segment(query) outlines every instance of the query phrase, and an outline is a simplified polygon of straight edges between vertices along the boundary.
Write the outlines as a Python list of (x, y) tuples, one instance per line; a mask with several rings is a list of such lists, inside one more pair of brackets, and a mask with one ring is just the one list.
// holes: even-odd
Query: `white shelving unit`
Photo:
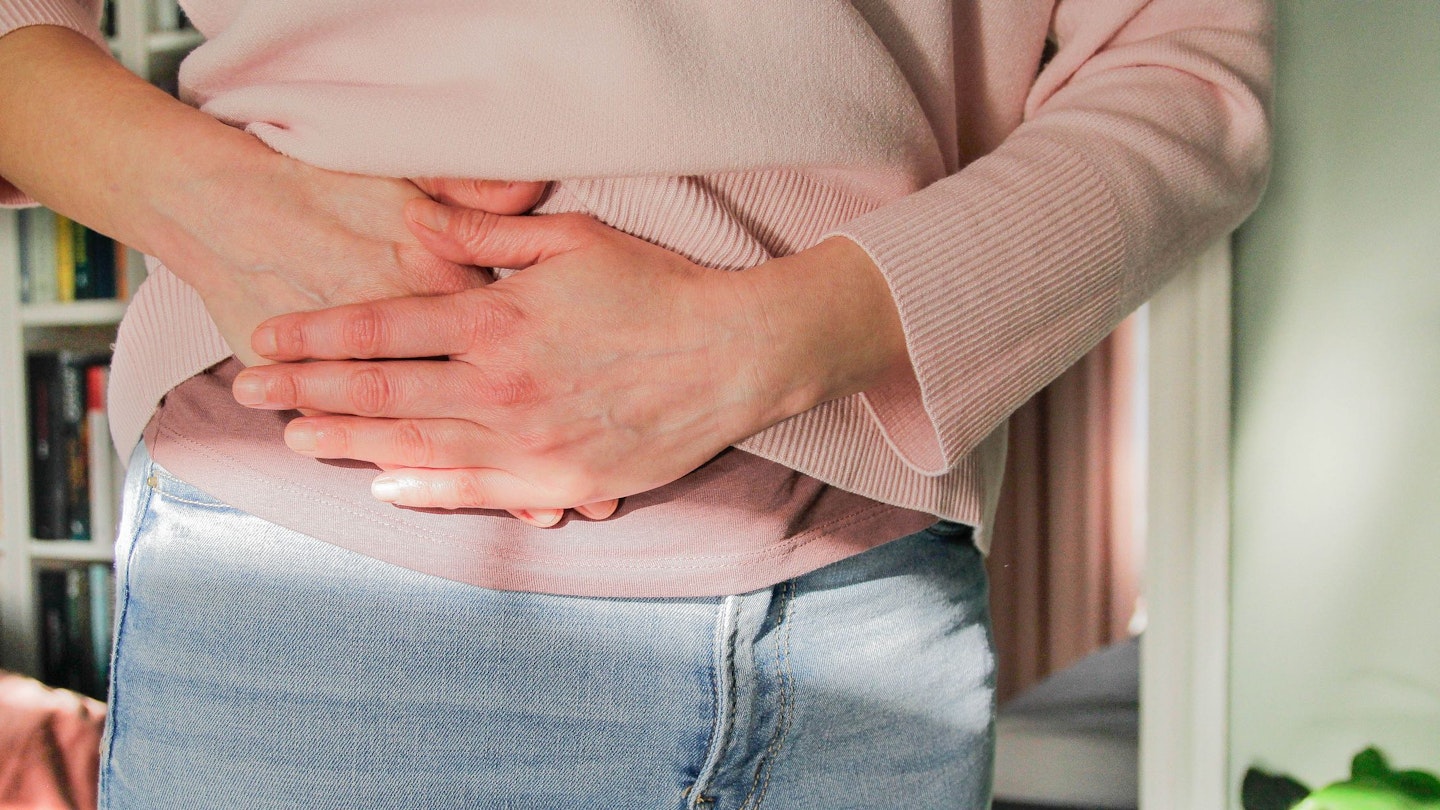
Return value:
[[(105, 351), (113, 342), (117, 325), (125, 312), (125, 301), (79, 301), (71, 303), (23, 304), (20, 299), (20, 259), (17, 211), (0, 210), (0, 667), (37, 676), (39, 669), (39, 633), (34, 574), (39, 566), (113, 561), (113, 538), (107, 537), (86, 541), (34, 540), (31, 524), (31, 492), (25, 360), (26, 351), (65, 348)], [(166, 30), (165, 21), (179, 17), (171, 0), (115, 0), (111, 10), (116, 34), (110, 44), (118, 60), (137, 75), (173, 92), (179, 63), (204, 38), (192, 29)], [(140, 255), (132, 250), (128, 264), (131, 290), (145, 269)]]

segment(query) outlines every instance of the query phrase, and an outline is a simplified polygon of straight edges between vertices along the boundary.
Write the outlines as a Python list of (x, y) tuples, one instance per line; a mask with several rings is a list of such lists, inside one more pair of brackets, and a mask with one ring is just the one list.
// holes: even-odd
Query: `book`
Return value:
[(22, 302), (34, 304), (50, 303), (57, 300), (56, 252), (56, 218), (54, 212), (44, 208), (31, 208), (20, 211), (20, 231)]
[(53, 685), (64, 685), (61, 681), (66, 668), (68, 630), (66, 616), (65, 574), (63, 570), (43, 569), (36, 572), (36, 590), (40, 635), (40, 651), (41, 679)]
[[(56, 352), (38, 352), (27, 355), (26, 365), (29, 393), (31, 440), (32, 535), (38, 539), (90, 540), (93, 535), (92, 501), (100, 495), (91, 486), (92, 453), (96, 444), (89, 436), (94, 422), (88, 388), (89, 367), (108, 364), (104, 355), (64, 350)], [(101, 461), (103, 478), (96, 484), (113, 493), (113, 469), (107, 423), (102, 441), (106, 453)], [(103, 498), (102, 519), (110, 522), (106, 532), (113, 532), (114, 516), (113, 499)]]
[(43, 568), (36, 571), (36, 591), (39, 615), (41, 679), (49, 684), (83, 693), (101, 700), (106, 698), (113, 633), (114, 576), (109, 564), (95, 563)]
[(64, 447), (61, 406), (59, 356), (55, 352), (29, 354), (26, 358), (26, 379), (28, 392), (30, 440), (31, 535), (39, 539), (61, 539), (68, 536), (66, 513)]
[(65, 648), (63, 656), (64, 669), (59, 678), (63, 685), (76, 691), (92, 695), (97, 691), (94, 679), (95, 668), (94, 664), (95, 652), (92, 646), (90, 580), (87, 567), (68, 567), (64, 569), (65, 581)]
[(87, 540), (91, 539), (89, 469), (87, 464), (89, 445), (84, 370), (92, 362), (91, 358), (62, 350), (59, 354), (59, 394), (61, 398), (61, 438), (64, 459), (65, 537), (74, 540)]
[(93, 539), (108, 542), (114, 540), (116, 533), (116, 470), (120, 467), (111, 439), (106, 411), (106, 399), (109, 375), (108, 365), (96, 363), (85, 368), (88, 439), (87, 452), (90, 534)]
[(115, 273), (116, 251), (113, 241), (107, 236), (77, 223), (72, 223), (71, 231), (74, 242), (73, 250), (75, 289), (75, 300), (111, 299), (116, 298), (116, 277)]
[(75, 239), (74, 232), (76, 225), (72, 220), (57, 214), (55, 218), (55, 254), (56, 302), (70, 302), (75, 300)]

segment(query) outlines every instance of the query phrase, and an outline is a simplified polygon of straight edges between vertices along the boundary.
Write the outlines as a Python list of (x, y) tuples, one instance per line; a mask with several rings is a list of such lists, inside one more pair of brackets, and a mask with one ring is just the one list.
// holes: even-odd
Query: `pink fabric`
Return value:
[[(917, 382), (830, 402), (739, 444), (748, 452), (868, 498), (977, 525), (984, 547), (1003, 465), (1003, 419), (1108, 332), (1188, 254), (1238, 223), (1258, 198), (1267, 167), (1271, 24), (1264, 0), (1105, 0), (815, 3), (803, 0), (744, 5), (676, 3), (617, 4), (578, 0), (541, 14), (521, 0), (483, 5), (441, 0), (423, 5), (281, 0), (196, 1), (188, 9), (209, 40), (185, 63), (184, 97), (302, 160), (331, 168), (405, 176), (429, 174), (566, 181), (590, 191), (573, 196), (611, 223), (667, 221), (705, 255), (736, 232), (760, 244), (772, 223), (746, 220), (743, 211), (789, 181), (830, 202), (819, 216), (796, 216), (779, 241), (793, 251), (835, 232), (861, 243), (885, 274), (901, 313)], [(161, 269), (137, 296), (120, 336), (111, 401), (115, 436), (123, 450), (137, 439), (157, 400), (177, 382), (226, 356), (193, 295)], [(697, 179), (716, 188), (736, 178), (753, 191), (734, 215), (724, 194), (704, 194), (676, 220), (661, 204), (671, 193), (633, 192), (634, 175)], [(1053, 57), (1039, 69), (1047, 37), (1057, 44)]]
[(47, 687), (35, 680), (0, 671), (0, 810), (86, 810), (96, 807), (100, 745), (106, 711), (105, 703), (69, 691)]

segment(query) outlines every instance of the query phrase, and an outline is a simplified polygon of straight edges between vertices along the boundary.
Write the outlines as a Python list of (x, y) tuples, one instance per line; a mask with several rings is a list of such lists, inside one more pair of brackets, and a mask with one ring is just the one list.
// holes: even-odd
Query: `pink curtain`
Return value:
[(989, 563), (992, 591), (991, 604), (1000, 664), (999, 699), (1003, 702), (1048, 675), (1113, 642), (1126, 638), (1137, 600), (1139, 559), (1134, 522), (1136, 451), (1134, 389), (1136, 345), (1134, 324), (1128, 320), (1098, 347), (1013, 415), (1010, 424), (1010, 445)]

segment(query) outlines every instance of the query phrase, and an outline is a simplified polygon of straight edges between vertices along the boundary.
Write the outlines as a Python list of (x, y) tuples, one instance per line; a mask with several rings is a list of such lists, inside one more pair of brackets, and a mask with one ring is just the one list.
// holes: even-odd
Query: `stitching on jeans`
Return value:
[[(793, 635), (794, 619), (792, 613), (795, 607), (794, 592), (795, 584), (791, 581), (786, 583), (790, 593), (786, 601), (783, 664), (785, 674), (782, 680), (782, 689), (788, 689), (789, 700), (782, 700), (782, 712), (776, 736), (770, 756), (776, 755), (781, 747), (788, 732), (797, 700), (791, 644)], [(754, 806), (758, 810), (767, 796), (773, 773), (774, 765), (773, 760), (766, 770), (763, 784)]]
[[(201, 500), (184, 497), (164, 489), (158, 483), (147, 488), (167, 500), (203, 507), (223, 509), (234, 509), (225, 503), (213, 500)], [(156, 474), (157, 480), (169, 477)], [(177, 479), (168, 478), (172, 481), (176, 481)]]
[[(757, 810), (768, 791), (774, 760), (786, 733), (791, 712), (790, 677), (794, 674), (789, 665), (790, 639), (790, 616), (794, 587), (793, 581), (786, 581), (780, 588), (781, 601), (777, 623), (777, 632), (784, 631), (784, 645), (776, 638), (776, 669), (779, 687), (779, 708), (776, 720), (776, 730), (761, 760), (756, 767), (755, 778), (740, 806), (742, 810)], [(755, 800), (754, 804), (750, 803), (752, 796)]]
[[(134, 525), (129, 534), (130, 541), (125, 562), (125, 576), (123, 582), (119, 583), (120, 607), (115, 618), (116, 624), (112, 664), (109, 681), (110, 692), (108, 700), (109, 739), (105, 741), (105, 761), (101, 765), (98, 783), (98, 797), (102, 810), (110, 805), (108, 787), (114, 766), (114, 744), (120, 733), (120, 716), (118, 711), (121, 697), (118, 674), (119, 652), (124, 639), (125, 621), (131, 606), (130, 588), (133, 577), (134, 556), (141, 532), (144, 527), (154, 489), (148, 486), (139, 488), (139, 496), (133, 512)], [(153, 474), (156, 466), (151, 459), (148, 470), (141, 471), (148, 475)]]
[(740, 597), (732, 595), (720, 601), (720, 619), (717, 623), (715, 645), (715, 663), (711, 679), (712, 693), (716, 706), (712, 735), (707, 745), (700, 772), (695, 781), (685, 792), (685, 797), (691, 797), (689, 804), (692, 809), (709, 800), (705, 792), (719, 771), (721, 760), (733, 732), (735, 709), (736, 675), (733, 669), (735, 629), (738, 610), (736, 604)]

